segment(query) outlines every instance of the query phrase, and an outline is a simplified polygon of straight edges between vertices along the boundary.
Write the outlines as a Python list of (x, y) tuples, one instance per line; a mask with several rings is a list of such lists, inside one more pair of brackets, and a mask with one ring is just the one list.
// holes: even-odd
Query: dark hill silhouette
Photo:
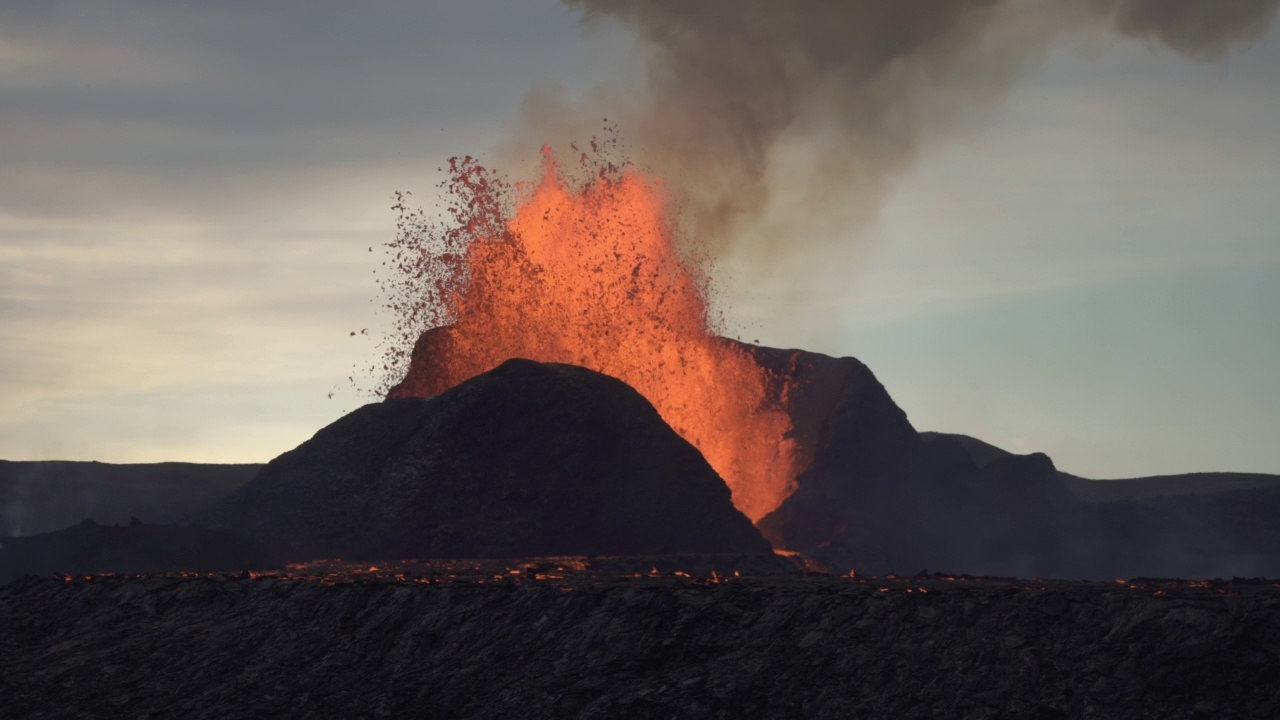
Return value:
[(262, 466), (255, 464), (205, 464), (174, 462), (142, 464), (120, 464), (68, 461), (0, 461), (0, 535), (31, 535), (66, 528), (89, 518), (105, 525), (128, 523), (131, 517), (158, 524), (175, 522), (220, 500), (251, 479)]
[(784, 398), (797, 427), (798, 440), (811, 456), (809, 468), (798, 477), (798, 490), (758, 525), (778, 546), (814, 554), (836, 570), (856, 569), (867, 572), (908, 571), (945, 567), (976, 573), (1081, 575), (1084, 571), (1062, 557), (1056, 543), (1062, 524), (1084, 505), (1061, 484), (1051, 461), (1044, 455), (1008, 459), (981, 469), (958, 443), (932, 443), (918, 433), (869, 368), (854, 358), (835, 358), (805, 351), (743, 346), (763, 364), (798, 388)]
[[(1091, 479), (1060, 471), (1061, 476), (1070, 490), (1082, 499), (1091, 502), (1131, 501), (1185, 495), (1205, 495), (1225, 492), (1280, 488), (1280, 476), (1268, 474), (1229, 472), (1203, 472), (1116, 479)], [(931, 443), (946, 438), (953, 438), (980, 468), (993, 460), (1015, 455), (1013, 453), (976, 438), (961, 434), (930, 432), (922, 432), (921, 436)]]
[(0, 584), (27, 575), (47, 575), (57, 572), (76, 575), (106, 572), (125, 573), (188, 571), (233, 571), (263, 568), (268, 561), (262, 548), (250, 540), (234, 533), (189, 525), (156, 525), (144, 524), (136, 519), (125, 525), (107, 526), (88, 520), (66, 529), (29, 536), (0, 538)]
[[(392, 401), (363, 407), (265, 467), (258, 482), (244, 485), (260, 466), (204, 466), (180, 463), (122, 466), (93, 463), (0, 463), (0, 521), (23, 520), (23, 534), (73, 524), (87, 516), (109, 524), (136, 515), (154, 523), (188, 518), (249, 531), (292, 557), (495, 555), (701, 551), (754, 552), (764, 546), (736, 512), (724, 515), (726, 489), (692, 448), (675, 437), (643, 399), (618, 381), (570, 366), (541, 366), (524, 360), (430, 400)], [(1042, 453), (1019, 455), (966, 435), (917, 431), (868, 367), (855, 359), (726, 342), (750, 353), (776, 376), (776, 399), (793, 417), (795, 438), (810, 461), (794, 494), (757, 526), (776, 546), (811, 554), (836, 571), (913, 572), (924, 569), (987, 574), (1101, 579), (1142, 575), (1198, 577), (1280, 575), (1280, 476), (1235, 473), (1207, 473), (1122, 480), (1088, 480), (1061, 471)], [(714, 507), (704, 523), (695, 508), (705, 501)], [(237, 488), (241, 490), (212, 512), (201, 512)], [(614, 484), (596, 485), (589, 477), (611, 477)]]
[(1280, 476), (1254, 473), (1218, 472), (1200, 472), (1194, 473), (1142, 477), (1138, 478), (1101, 480), (1084, 478), (1066, 473), (1061, 473), (1069, 488), (1080, 497), (1091, 502), (1134, 501), (1167, 497), (1197, 495), (1211, 495), (1228, 492), (1259, 490), (1272, 490), (1280, 488)]
[(800, 386), (800, 391), (778, 398), (792, 412), (801, 446), (809, 451), (812, 463), (798, 479), (798, 490), (758, 525), (778, 546), (811, 554), (836, 571), (913, 572), (926, 568), (985, 574), (1099, 579), (1143, 575), (1198, 577), (1265, 574), (1280, 577), (1280, 477), (1223, 473), (1116, 481), (1091, 481), (1060, 472), (1043, 452), (1019, 456), (968, 436), (917, 432), (868, 367), (851, 358), (834, 358), (804, 351), (742, 346), (772, 371)]
[(770, 545), (730, 501), (729, 490), (699, 453), (664, 423), (649, 402), (620, 380), (574, 366), (511, 360), (432, 399), (405, 398), (364, 406), (317, 433), (314, 438), (270, 462), (253, 481), (193, 521), (245, 532), (292, 559), (335, 557), (354, 559), (664, 554), (677, 552), (770, 553)]

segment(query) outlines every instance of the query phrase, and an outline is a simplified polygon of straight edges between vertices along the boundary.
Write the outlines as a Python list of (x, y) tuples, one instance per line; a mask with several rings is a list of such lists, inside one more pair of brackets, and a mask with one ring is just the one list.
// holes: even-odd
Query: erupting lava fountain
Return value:
[(544, 147), (541, 181), (508, 186), (472, 158), (451, 159), (445, 188), (450, 220), (440, 225), (401, 205), (398, 237), (391, 243), (396, 275), (385, 287), (401, 338), (390, 344), (384, 369), (395, 373), (409, 361), (403, 380), (387, 391), (389, 397), (432, 397), (513, 357), (580, 365), (622, 379), (649, 400), (671, 427), (699, 450), (730, 487), (735, 506), (755, 522), (774, 509), (794, 490), (797, 460), (790, 418), (768, 391), (773, 378), (740, 348), (716, 335), (709, 314), (706, 273), (680, 249), (676, 224), (660, 180), (631, 167), (601, 160), (600, 145), (592, 141), (593, 155), (582, 153), (583, 171), (575, 178), (564, 172), (553, 153)]

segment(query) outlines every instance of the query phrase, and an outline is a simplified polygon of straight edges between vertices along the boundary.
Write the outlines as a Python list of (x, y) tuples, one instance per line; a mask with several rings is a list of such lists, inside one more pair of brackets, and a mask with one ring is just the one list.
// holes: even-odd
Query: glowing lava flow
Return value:
[(735, 505), (754, 522), (775, 508), (794, 490), (795, 462), (789, 415), (768, 398), (769, 376), (751, 357), (711, 333), (703, 279), (681, 258), (660, 182), (634, 169), (603, 166), (582, 183), (568, 181), (550, 151), (545, 149), (542, 180), (516, 189), (513, 210), (503, 210), (506, 189), (470, 158), (451, 162), (452, 224), (444, 230), (403, 223), (397, 245), (399, 270), (419, 282), (428, 306), (390, 307), (427, 325), (442, 326), (421, 335), (404, 381), (390, 391), (392, 397), (436, 395), (513, 357), (585, 366), (623, 380), (645, 396), (673, 428), (699, 450), (730, 487)]

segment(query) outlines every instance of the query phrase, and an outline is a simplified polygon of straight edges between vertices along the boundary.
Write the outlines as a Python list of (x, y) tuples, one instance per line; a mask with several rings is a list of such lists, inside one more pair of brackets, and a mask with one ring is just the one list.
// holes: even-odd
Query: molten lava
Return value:
[(580, 365), (622, 379), (647, 398), (671, 427), (699, 450), (730, 487), (734, 504), (754, 522), (777, 507), (793, 490), (796, 471), (790, 418), (769, 394), (770, 376), (750, 356), (712, 333), (704, 278), (678, 250), (674, 223), (660, 182), (637, 170), (597, 162), (584, 181), (568, 179), (550, 151), (545, 149), (542, 180), (510, 190), (470, 158), (450, 162), (451, 222), (445, 227), (429, 227), (419, 214), (403, 222), (396, 244), (398, 269), (417, 290), (417, 297), (390, 308), (428, 329), (417, 341), (406, 377), (388, 393), (394, 397), (436, 395), (513, 357)]

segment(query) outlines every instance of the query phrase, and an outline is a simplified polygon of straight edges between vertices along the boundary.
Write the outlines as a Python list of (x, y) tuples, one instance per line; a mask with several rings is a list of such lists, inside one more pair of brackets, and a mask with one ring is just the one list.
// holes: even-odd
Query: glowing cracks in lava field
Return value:
[(420, 213), (404, 216), (394, 248), (398, 269), (405, 279), (400, 303), (388, 305), (408, 324), (417, 343), (404, 381), (389, 391), (391, 396), (434, 396), (513, 357), (581, 365), (623, 380), (645, 396), (680, 435), (697, 447), (731, 488), (734, 504), (754, 522), (778, 506), (794, 488), (795, 466), (790, 417), (769, 395), (770, 375), (741, 349), (715, 336), (709, 320), (705, 277), (679, 252), (676, 229), (660, 181), (634, 169), (584, 158), (583, 178), (568, 178), (549, 150), (545, 150), (541, 181), (509, 188), (470, 158), (452, 161), (447, 189), (451, 221), (445, 226), (431, 226)]

